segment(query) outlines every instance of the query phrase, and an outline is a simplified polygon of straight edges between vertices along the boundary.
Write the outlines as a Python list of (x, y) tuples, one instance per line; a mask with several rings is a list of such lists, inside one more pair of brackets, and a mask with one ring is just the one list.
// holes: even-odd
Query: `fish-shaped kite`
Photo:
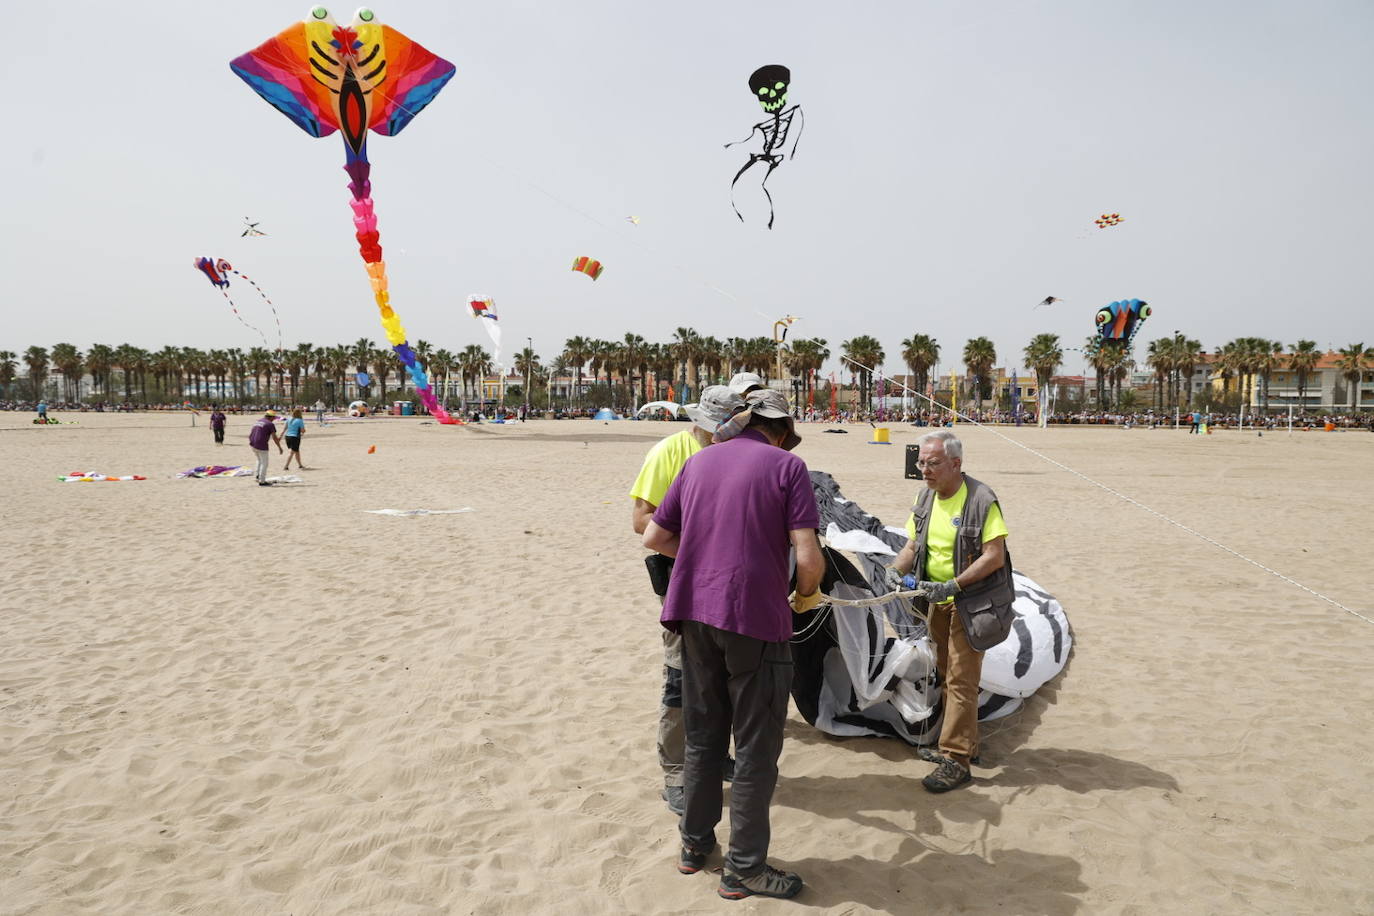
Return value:
[(372, 9), (360, 8), (346, 27), (338, 25), (324, 6), (316, 6), (300, 23), (295, 23), (261, 45), (231, 61), (230, 66), (261, 97), (313, 137), (322, 137), (338, 131), (343, 135), (357, 239), (387, 339), (414, 382), (422, 403), (442, 423), (458, 423), (437, 402), (428, 380), (389, 301), (388, 283), (371, 192), (366, 144), (369, 130), (388, 137), (398, 134), (432, 100), (453, 75), (455, 67), (396, 30), (378, 23)]
[(1098, 310), (1095, 317), (1100, 343), (1104, 345), (1129, 346), (1140, 325), (1152, 314), (1147, 302), (1137, 299), (1114, 301)]

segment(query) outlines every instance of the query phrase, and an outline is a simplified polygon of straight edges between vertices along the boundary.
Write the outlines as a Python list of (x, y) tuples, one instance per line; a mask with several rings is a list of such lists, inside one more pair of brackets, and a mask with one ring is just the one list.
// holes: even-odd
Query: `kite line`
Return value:
[[(1232, 555), (1372, 625), (1374, 620), (1290, 577), (1273, 569), (1137, 500), (1058, 461), (1019, 441), (952, 408), (947, 407), (893, 379), (888, 379), (896, 386), (927, 401), (934, 406), (949, 412), (979, 428), (983, 429), (1047, 462), (1172, 525), (1227, 553)], [(841, 354), (842, 360), (871, 373), (875, 370)]]

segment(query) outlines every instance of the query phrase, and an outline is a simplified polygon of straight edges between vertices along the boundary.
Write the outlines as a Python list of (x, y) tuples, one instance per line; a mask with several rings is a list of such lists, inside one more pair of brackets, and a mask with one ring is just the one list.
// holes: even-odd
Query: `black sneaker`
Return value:
[[(939, 751), (938, 747), (930, 746), (922, 746), (917, 748), (917, 757), (925, 762), (938, 763), (947, 758)], [(971, 758), (971, 765), (981, 765), (981, 756), (975, 756)]]
[(680, 816), (684, 813), (685, 807), (685, 789), (680, 786), (666, 786), (660, 796), (665, 800), (670, 811), (675, 814)]
[(951, 758), (941, 758), (936, 770), (923, 779), (922, 784), (927, 791), (934, 793), (942, 793), (951, 790), (971, 781), (971, 774), (969, 770)]
[(698, 852), (685, 845), (681, 848), (678, 864), (678, 869), (681, 874), (688, 875), (697, 873), (704, 868), (710, 851)]
[(747, 877), (740, 877), (727, 869), (723, 872), (718, 892), (723, 899), (736, 900), (755, 895), (776, 898), (789, 899), (798, 895), (804, 886), (800, 876), (794, 873), (787, 872), (765, 865), (764, 869), (755, 875)]

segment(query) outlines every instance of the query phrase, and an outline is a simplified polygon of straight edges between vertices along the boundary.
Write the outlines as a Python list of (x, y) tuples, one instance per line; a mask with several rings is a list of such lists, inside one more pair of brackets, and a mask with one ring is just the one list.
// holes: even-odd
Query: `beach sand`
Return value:
[[(232, 417), (225, 448), (185, 414), (59, 414), (80, 424), (40, 428), (18, 413), (0, 415), (0, 464), (6, 471), (0, 688), (0, 911), (9, 914), (135, 913), (681, 913), (686, 912), (1349, 913), (1374, 911), (1369, 871), (1374, 840), (1374, 626), (983, 430), (963, 428), (967, 470), (999, 491), (1016, 564), (1062, 600), (1077, 639), (1070, 665), (1012, 718), (985, 727), (984, 762), (970, 787), (933, 797), (918, 782), (931, 768), (898, 740), (827, 738), (791, 712), (773, 811), (772, 861), (803, 874), (808, 887), (797, 901), (728, 904), (715, 896), (716, 875), (676, 873), (676, 823), (660, 799), (654, 739), (661, 680), (660, 630), (625, 495), (649, 444), (681, 426), (566, 421), (455, 429), (390, 417), (307, 429), (301, 484), (259, 489), (251, 478), (176, 480), (175, 471), (206, 463), (251, 464), (244, 418)], [(1254, 433), (1021, 428), (1001, 432), (1373, 618), (1368, 590), (1374, 437), (1366, 433)], [(798, 453), (886, 523), (901, 525), (918, 484), (902, 479), (903, 448), (919, 431), (894, 426), (891, 446), (870, 445), (867, 426), (830, 436), (810, 425)], [(72, 469), (148, 476), (144, 482), (58, 483)], [(469, 508), (470, 514), (381, 517), (363, 509)]]

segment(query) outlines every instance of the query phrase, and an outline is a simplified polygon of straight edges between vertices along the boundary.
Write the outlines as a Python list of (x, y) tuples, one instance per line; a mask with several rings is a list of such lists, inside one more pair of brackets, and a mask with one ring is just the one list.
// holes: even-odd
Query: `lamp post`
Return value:
[(533, 358), (532, 337), (527, 337), (527, 341), (528, 347), (526, 353), (526, 376), (524, 398), (524, 414), (527, 419), (530, 411), (530, 388), (532, 380), (532, 364)]
[(787, 315), (773, 323), (773, 336), (775, 345), (776, 365), (777, 376), (783, 393), (786, 398), (787, 388), (783, 360), (785, 339), (789, 328), (799, 318), (795, 316)]

